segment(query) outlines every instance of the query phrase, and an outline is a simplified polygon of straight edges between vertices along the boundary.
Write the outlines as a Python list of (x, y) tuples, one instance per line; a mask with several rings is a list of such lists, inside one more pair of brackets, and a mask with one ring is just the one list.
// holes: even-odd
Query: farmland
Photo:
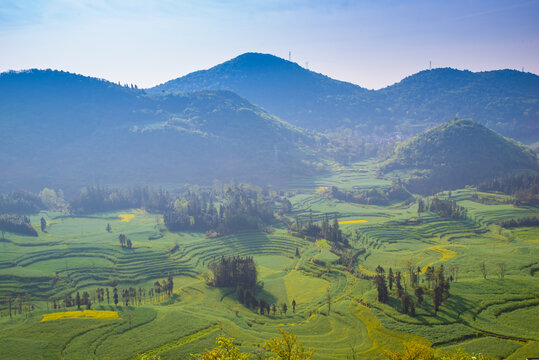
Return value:
[[(538, 353), (539, 333), (535, 324), (539, 319), (539, 293), (537, 249), (539, 229), (535, 227), (504, 229), (496, 224), (504, 220), (537, 216), (537, 207), (515, 206), (502, 201), (476, 202), (474, 187), (437, 194), (441, 198), (451, 198), (469, 211), (466, 219), (449, 219), (430, 212), (418, 213), (417, 202), (410, 201), (381, 206), (350, 203), (324, 197), (318, 189), (334, 185), (347, 190), (390, 187), (391, 179), (377, 179), (375, 161), (365, 161), (345, 167), (334, 165), (330, 174), (311, 178), (297, 177), (289, 185), (293, 216), (305, 221), (310, 215), (318, 222), (327, 214), (338, 219), (341, 228), (359, 254), (353, 270), (341, 265), (325, 240), (312, 241), (294, 236), (276, 218), (270, 229), (245, 231), (236, 234), (213, 237), (197, 232), (169, 232), (164, 225), (162, 216), (137, 209), (78, 216), (55, 212), (42, 212), (30, 218), (37, 230), (42, 216), (48, 221), (47, 229), (36, 238), (8, 233), (0, 243), (0, 291), (2, 304), (0, 322), (0, 350), (11, 359), (43, 358), (58, 359), (132, 359), (141, 354), (169, 359), (182, 359), (213, 346), (217, 335), (222, 334), (235, 338), (243, 351), (252, 351), (282, 328), (294, 332), (305, 345), (315, 349), (315, 359), (345, 358), (354, 354), (359, 358), (371, 359), (381, 355), (384, 349), (400, 349), (404, 342), (415, 341), (446, 349), (462, 348), (470, 352), (484, 352), (496, 357), (515, 359)], [(376, 301), (376, 287), (368, 277), (374, 275), (378, 265), (401, 272), (407, 284), (407, 263), (420, 268), (419, 281), (423, 285), (428, 267), (443, 265), (448, 275), (452, 269), (451, 295), (435, 313), (428, 292), (414, 317), (401, 313), (400, 302), (392, 290), (386, 304)], [(276, 304), (277, 310), (261, 316), (239, 303), (234, 289), (208, 286), (208, 265), (220, 258), (234, 255), (253, 256), (257, 266), (258, 278), (264, 285), (256, 295), (270, 304)], [(145, 296), (127, 306), (94, 299), (96, 288), (153, 288), (155, 281), (165, 279), (170, 274), (174, 280), (173, 295)], [(70, 312), (83, 313), (75, 308), (53, 309), (52, 300), (86, 291), (91, 295), (95, 316), (65, 315)], [(14, 311), (10, 318), (6, 304), (8, 295), (33, 311)], [(120, 247), (118, 234), (126, 234), (133, 242), (132, 249)], [(288, 312), (283, 312), (282, 304), (288, 304)], [(479, 268), (485, 263), (486, 275)], [(500, 274), (500, 263), (504, 265), (504, 273)], [(481, 194), (495, 199), (496, 194)], [(294, 299), (297, 305), (293, 311), (291, 304)]]

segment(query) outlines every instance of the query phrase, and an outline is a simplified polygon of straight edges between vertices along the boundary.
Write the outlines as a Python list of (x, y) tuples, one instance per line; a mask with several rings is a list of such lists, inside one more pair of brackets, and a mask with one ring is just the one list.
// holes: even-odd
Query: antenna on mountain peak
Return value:
[(522, 66), (522, 72), (524, 72), (524, 66)]
[(429, 61), (429, 70), (432, 70), (432, 61)]
[(309, 63), (307, 60), (305, 63), (305, 67), (308, 71), (309, 67)]
[(291, 60), (291, 52), (290, 50), (288, 56), (289, 54), (288, 59), (290, 62)]

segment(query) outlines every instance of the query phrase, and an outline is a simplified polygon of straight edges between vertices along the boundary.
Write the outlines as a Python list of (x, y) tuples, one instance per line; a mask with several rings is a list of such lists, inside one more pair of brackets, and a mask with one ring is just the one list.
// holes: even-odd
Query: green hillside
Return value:
[(285, 123), (230, 91), (206, 91), (178, 95), (152, 96), (135, 88), (121, 86), (102, 80), (53, 70), (0, 73), (0, 110), (2, 117), (0, 128), (3, 138), (0, 144), (0, 164), (4, 174), (2, 183), (6, 187), (24, 187), (36, 189), (44, 185), (54, 187), (77, 187), (91, 182), (104, 183), (152, 183), (196, 181), (209, 184), (215, 179), (246, 179), (266, 183), (271, 180), (278, 182), (295, 174), (309, 173), (310, 169), (303, 160), (309, 160), (309, 147), (314, 144), (314, 136)]
[(393, 156), (382, 164), (380, 170), (385, 173), (396, 171), (408, 171), (405, 176), (410, 176), (407, 181), (409, 189), (415, 192), (427, 194), (438, 190), (460, 188), (466, 185), (473, 185), (485, 179), (520, 170), (532, 170), (537, 169), (537, 156), (526, 148), (509, 139), (505, 138), (475, 121), (461, 119), (448, 122), (438, 126), (398, 146)]

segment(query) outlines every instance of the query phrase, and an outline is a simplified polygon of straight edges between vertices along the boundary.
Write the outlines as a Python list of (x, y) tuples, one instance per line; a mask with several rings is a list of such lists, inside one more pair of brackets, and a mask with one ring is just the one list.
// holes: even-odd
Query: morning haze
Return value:
[(56, 0), (0, 3), (0, 170), (0, 351), (5, 359), (444, 359), (521, 359), (539, 357), (539, 299), (537, 245), (539, 237), (539, 102), (537, 1), (457, 1), (444, 4), (422, 1), (228, 1), (172, 2)]

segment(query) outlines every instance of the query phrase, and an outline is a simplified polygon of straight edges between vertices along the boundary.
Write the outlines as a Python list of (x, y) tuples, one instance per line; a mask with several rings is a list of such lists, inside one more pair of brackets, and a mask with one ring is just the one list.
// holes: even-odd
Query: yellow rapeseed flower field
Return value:
[(118, 215), (121, 219), (121, 222), (128, 222), (132, 220), (135, 216), (134, 214), (120, 214)]
[(54, 320), (61, 319), (86, 318), (93, 319), (117, 319), (120, 317), (116, 311), (109, 311), (87, 310), (77, 311), (59, 312), (47, 314), (43, 315), (41, 322)]
[(351, 224), (360, 223), (365, 223), (369, 221), (363, 219), (359, 219), (357, 220), (352, 220), (338, 221), (339, 225)]

